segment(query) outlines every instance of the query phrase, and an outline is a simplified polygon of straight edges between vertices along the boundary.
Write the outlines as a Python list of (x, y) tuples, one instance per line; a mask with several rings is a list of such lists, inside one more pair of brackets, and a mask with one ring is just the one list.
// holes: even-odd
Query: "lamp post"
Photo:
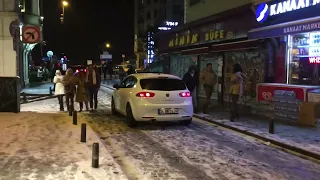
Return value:
[(108, 43), (106, 43), (105, 47), (108, 49), (112, 46)]
[(66, 7), (70, 4), (66, 1), (62, 1), (62, 15), (61, 13), (62, 17), (60, 18), (62, 23), (63, 23), (65, 14), (65, 7)]

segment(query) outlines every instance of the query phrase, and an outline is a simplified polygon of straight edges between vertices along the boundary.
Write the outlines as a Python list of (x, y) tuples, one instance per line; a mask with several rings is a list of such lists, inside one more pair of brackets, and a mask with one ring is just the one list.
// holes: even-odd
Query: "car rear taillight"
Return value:
[(180, 97), (190, 97), (191, 96), (190, 92), (183, 92), (179, 93)]
[(141, 92), (135, 95), (138, 97), (142, 97), (145, 98), (154, 97), (155, 95), (155, 93), (149, 92)]

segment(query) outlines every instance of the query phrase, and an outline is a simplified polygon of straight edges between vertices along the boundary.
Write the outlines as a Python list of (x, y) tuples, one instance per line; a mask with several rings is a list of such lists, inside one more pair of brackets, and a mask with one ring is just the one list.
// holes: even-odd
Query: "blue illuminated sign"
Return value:
[(269, 17), (267, 16), (273, 16), (283, 14), (297, 10), (306, 8), (318, 5), (320, 4), (320, 0), (284, 0), (286, 1), (278, 2), (274, 2), (266, 4), (266, 3), (259, 4), (256, 9), (256, 19), (257, 21), (262, 23), (263, 22)]
[(267, 4), (265, 3), (258, 5), (257, 9), (256, 10), (256, 19), (257, 21), (262, 23), (263, 22), (268, 18), (269, 12), (269, 8)]

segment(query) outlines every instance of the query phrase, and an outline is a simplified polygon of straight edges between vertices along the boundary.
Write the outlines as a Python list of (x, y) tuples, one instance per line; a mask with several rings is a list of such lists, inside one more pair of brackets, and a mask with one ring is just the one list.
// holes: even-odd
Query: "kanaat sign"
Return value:
[(178, 34), (175, 35), (175, 37), (169, 40), (169, 45), (168, 43), (169, 48), (175, 47), (179, 47), (183, 46), (199, 44), (201, 43), (216, 42), (224, 40), (232, 39), (234, 37), (234, 33), (232, 31), (222, 30), (209, 30), (208, 32), (202, 33), (190, 33), (192, 32), (188, 30), (184, 35)]
[(287, 0), (285, 1), (279, 2), (263, 3), (258, 5), (256, 9), (256, 20), (261, 23), (267, 20), (269, 18), (268, 17), (277, 15), (286, 14), (287, 12), (291, 12), (297, 10), (306, 8), (318, 5), (320, 4), (320, 0)]

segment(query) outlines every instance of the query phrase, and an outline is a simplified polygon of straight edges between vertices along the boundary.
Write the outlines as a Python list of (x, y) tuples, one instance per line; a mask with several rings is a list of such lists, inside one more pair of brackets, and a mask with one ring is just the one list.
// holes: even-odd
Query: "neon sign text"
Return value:
[(310, 64), (320, 64), (320, 57), (310, 57), (309, 60)]
[(279, 2), (280, 3), (270, 5), (270, 10), (269, 8), (270, 13), (269, 15), (271, 16), (281, 14), (283, 13), (292, 11), (304, 8), (315, 5), (320, 4), (320, 0), (285, 0), (287, 1)]

